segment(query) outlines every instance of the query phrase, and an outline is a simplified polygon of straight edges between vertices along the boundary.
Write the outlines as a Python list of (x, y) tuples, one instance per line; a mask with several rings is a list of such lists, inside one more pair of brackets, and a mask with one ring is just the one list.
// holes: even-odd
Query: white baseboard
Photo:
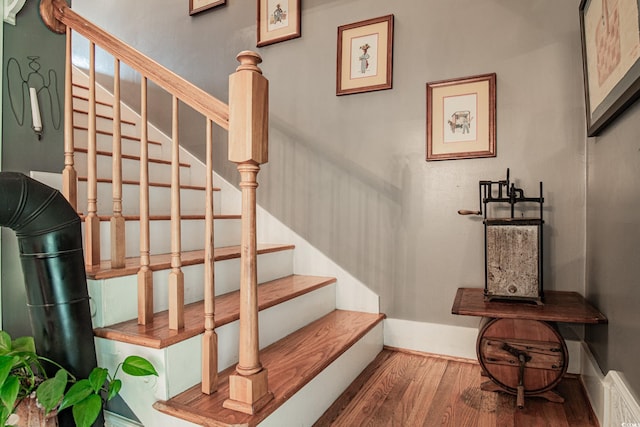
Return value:
[[(460, 358), (477, 359), (476, 344), (478, 328), (463, 327), (387, 318), (385, 319), (384, 342), (387, 346)], [(580, 341), (566, 340), (569, 361), (568, 372), (577, 374), (581, 373), (582, 358), (581, 353), (581, 345)]]
[(111, 412), (105, 410), (104, 413), (105, 424), (103, 425), (106, 427), (143, 427), (143, 425), (139, 423)]
[(462, 327), (388, 318), (384, 322), (384, 345), (399, 348), (428, 353), (439, 354), (455, 357), (476, 359), (475, 345), (478, 332), (477, 328)]

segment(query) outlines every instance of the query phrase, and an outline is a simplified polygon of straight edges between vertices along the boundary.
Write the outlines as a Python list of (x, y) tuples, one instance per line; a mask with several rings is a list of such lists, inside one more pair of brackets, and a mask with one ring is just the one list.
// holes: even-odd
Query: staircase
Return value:
[[(203, 286), (208, 254), (204, 247), (207, 166), (183, 150), (179, 150), (180, 214), (180, 268), (184, 278), (184, 326), (171, 328), (171, 275), (175, 270), (175, 242), (171, 241), (172, 215), (172, 139), (150, 125), (143, 132), (144, 116), (115, 100), (113, 94), (96, 84), (95, 94), (90, 95), (91, 79), (81, 71), (73, 68), (73, 154), (77, 180), (77, 207), (84, 216), (93, 198), (90, 189), (91, 173), (95, 173), (97, 186), (95, 200), (99, 225), (101, 259), (87, 266), (88, 288), (91, 297), (98, 363), (112, 371), (123, 358), (133, 353), (148, 358), (157, 367), (160, 377), (149, 380), (124, 376), (121, 397), (144, 426), (311, 426), (383, 348), (382, 315), (377, 312), (377, 297), (267, 213), (259, 209), (258, 230), (257, 262), (260, 362), (268, 373), (268, 390), (274, 397), (252, 414), (231, 409), (224, 403), (230, 397), (229, 376), (234, 374), (240, 351), (241, 221), (241, 192), (214, 173), (214, 222), (215, 332), (217, 336), (217, 391), (203, 394), (203, 338), (208, 310)], [(153, 317), (148, 323), (140, 320), (139, 274), (143, 263), (138, 236), (143, 232), (139, 207), (141, 133), (148, 133), (149, 205), (149, 231), (151, 244), (148, 263), (153, 283)], [(122, 153), (122, 211), (126, 238), (120, 250), (125, 255), (124, 266), (113, 267), (108, 254), (113, 253), (110, 224), (112, 213), (113, 105), (120, 106)], [(92, 115), (89, 100), (95, 99), (96, 172), (91, 172), (88, 157)], [(127, 420), (112, 424), (107, 417), (107, 425), (139, 425)]]

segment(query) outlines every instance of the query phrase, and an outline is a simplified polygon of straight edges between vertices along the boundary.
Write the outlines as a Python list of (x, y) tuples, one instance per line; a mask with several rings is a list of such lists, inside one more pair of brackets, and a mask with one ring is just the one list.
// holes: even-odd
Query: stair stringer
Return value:
[(274, 217), (265, 210), (259, 207), (257, 215), (258, 240), (270, 241), (276, 235), (283, 241), (290, 242), (295, 245), (294, 258), (294, 273), (301, 272), (312, 275), (329, 275), (337, 278), (336, 299), (337, 309), (373, 313), (380, 313), (379, 299), (378, 295), (328, 257)]
[[(353, 276), (295, 232), (288, 227), (262, 207), (257, 206), (257, 240), (266, 242), (273, 241), (282, 241), (295, 245), (294, 258), (294, 274), (304, 274), (336, 277), (338, 284), (336, 291), (337, 309), (373, 313), (380, 313), (379, 296)], [(223, 209), (237, 209), (236, 213), (240, 211), (241, 203), (241, 192), (221, 176), (214, 172), (214, 181), (224, 195), (223, 200)]]

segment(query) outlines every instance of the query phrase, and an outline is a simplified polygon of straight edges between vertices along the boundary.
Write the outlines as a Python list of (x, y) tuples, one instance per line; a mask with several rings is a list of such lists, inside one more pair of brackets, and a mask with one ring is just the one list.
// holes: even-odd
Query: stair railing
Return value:
[[(153, 278), (150, 261), (149, 200), (147, 81), (151, 81), (172, 95), (171, 270), (169, 277), (169, 329), (181, 329), (184, 325), (184, 277), (181, 268), (181, 232), (178, 121), (178, 106), (181, 101), (204, 116), (206, 125), (206, 172), (204, 284), (204, 304), (203, 369), (202, 392), (209, 394), (217, 389), (217, 336), (215, 332), (215, 313), (212, 139), (212, 124), (230, 132), (229, 159), (239, 164), (243, 197), (241, 275), (241, 328), (240, 362), (237, 369), (239, 387), (232, 386), (231, 401), (254, 408), (262, 405), (269, 397), (266, 381), (266, 370), (261, 367), (257, 353), (258, 345), (255, 220), (255, 180), (260, 164), (267, 161), (267, 108), (268, 84), (257, 64), (262, 60), (254, 52), (242, 52), (237, 56), (241, 64), (235, 74), (230, 77), (230, 106), (224, 103), (188, 82), (75, 13), (63, 0), (42, 0), (40, 8), (43, 21), (54, 32), (67, 34), (65, 106), (65, 139), (64, 143), (65, 165), (63, 172), (63, 193), (77, 210), (77, 173), (74, 167), (74, 154), (71, 47), (72, 30), (90, 42), (88, 137), (88, 205), (85, 217), (86, 263), (89, 267), (100, 265), (99, 226), (96, 167), (96, 117), (95, 46), (114, 56), (114, 99), (113, 150), (113, 212), (111, 220), (112, 245), (124, 246), (124, 222), (122, 202), (122, 182), (120, 96), (119, 63), (123, 63), (140, 73), (141, 79), (140, 185), (140, 267), (138, 273), (138, 323), (143, 325), (153, 323)], [(125, 266), (124, 249), (112, 249), (112, 269)], [(262, 402), (253, 402), (246, 394), (258, 396)], [(266, 390), (262, 395), (255, 393), (256, 388)]]

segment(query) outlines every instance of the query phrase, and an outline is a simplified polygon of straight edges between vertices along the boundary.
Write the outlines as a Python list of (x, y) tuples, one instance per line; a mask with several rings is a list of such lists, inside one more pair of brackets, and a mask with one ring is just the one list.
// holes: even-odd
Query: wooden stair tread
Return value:
[[(113, 104), (111, 103), (99, 100), (95, 100), (96, 104), (105, 106), (109, 107), (113, 107)], [(78, 99), (84, 101), (89, 101), (88, 96), (79, 95), (74, 93), (73, 96), (73, 98)]]
[[(136, 136), (131, 136), (123, 134), (122, 134), (120, 139), (124, 139), (141, 142), (141, 138)], [(96, 134), (106, 135), (109, 136), (113, 136), (113, 132), (111, 131), (100, 130), (96, 129)], [(79, 130), (88, 131), (88, 127), (78, 125), (74, 125), (74, 127), (72, 128)], [(160, 145), (161, 147), (162, 143), (161, 142), (148, 139), (147, 142), (150, 144), (156, 145)]]
[[(154, 348), (164, 348), (174, 344), (204, 333), (204, 302), (200, 301), (185, 306), (185, 328), (176, 332), (169, 329), (169, 322), (168, 311), (159, 312), (154, 315), (153, 323), (149, 325), (139, 325), (136, 319), (119, 323), (108, 327), (94, 329), (95, 336)], [(259, 310), (263, 310), (335, 282), (336, 278), (312, 276), (293, 275), (260, 284), (258, 288)], [(215, 316), (216, 328), (232, 322), (239, 319), (239, 290), (223, 295), (217, 296), (215, 300)]]
[[(207, 188), (203, 186), (189, 185), (181, 184), (180, 187), (182, 189), (201, 190), (203, 191)], [(171, 183), (150, 182), (148, 186), (156, 187), (160, 187), (171, 188)], [(135, 185), (140, 185), (140, 181), (130, 180), (122, 180), (122, 184)], [(97, 183), (111, 183), (114, 181), (110, 178), (97, 178)], [(85, 176), (78, 176), (78, 181), (86, 181), (89, 179)], [(220, 191), (220, 188), (213, 188), (213, 191)]]
[[(206, 215), (191, 214), (181, 214), (181, 220), (204, 220)], [(149, 218), (150, 221), (164, 221), (171, 220), (171, 215), (150, 215)], [(214, 219), (241, 219), (241, 215), (221, 214), (219, 215), (214, 215)], [(122, 215), (125, 221), (140, 221), (140, 216), (138, 215)], [(105, 222), (110, 221), (113, 216), (111, 215), (98, 215), (98, 217), (101, 222)], [(85, 219), (85, 213), (77, 213), (83, 222)]]
[(268, 382), (270, 391), (274, 394), (274, 398), (255, 415), (248, 415), (224, 408), (222, 404), (229, 395), (228, 378), (235, 370), (235, 365), (220, 373), (218, 391), (210, 395), (202, 394), (200, 383), (167, 401), (159, 401), (154, 404), (154, 408), (164, 413), (204, 426), (255, 426), (272, 413), (374, 327), (385, 317), (381, 314), (376, 314), (336, 310), (262, 350), (260, 354), (260, 360), (268, 372)]
[[(96, 117), (99, 118), (109, 120), (113, 120), (113, 117), (108, 115), (100, 114), (96, 113)], [(120, 120), (122, 124), (135, 126), (135, 122), (129, 120), (123, 119)], [(84, 115), (88, 115), (88, 112), (74, 107), (73, 112), (76, 113), (82, 114)]]
[[(98, 280), (137, 274), (140, 268), (140, 261), (139, 257), (125, 258), (125, 267), (116, 269), (111, 268), (111, 264), (110, 260), (102, 260), (99, 266), (85, 266), (88, 279)], [(167, 270), (171, 268), (171, 254), (158, 254), (150, 256), (150, 268), (152, 271), (163, 270)], [(229, 246), (214, 249), (214, 257), (215, 261), (238, 258), (240, 257), (240, 246)], [(204, 262), (204, 250), (195, 250), (193, 251), (182, 251), (181, 256), (182, 266), (201, 264)], [(294, 249), (295, 245), (275, 244), (258, 244), (257, 253), (262, 254)]]
[[(162, 164), (171, 165), (172, 161), (168, 160), (153, 158), (149, 158), (147, 162)], [(121, 154), (121, 159), (126, 159), (140, 161), (140, 157), (135, 155)], [(113, 153), (109, 151), (100, 150), (96, 150), (96, 154), (101, 156), (105, 156), (112, 157)], [(87, 153), (89, 149), (82, 147), (74, 147), (74, 152)], [(185, 162), (179, 162), (180, 167), (186, 167), (190, 169), (191, 165)]]

